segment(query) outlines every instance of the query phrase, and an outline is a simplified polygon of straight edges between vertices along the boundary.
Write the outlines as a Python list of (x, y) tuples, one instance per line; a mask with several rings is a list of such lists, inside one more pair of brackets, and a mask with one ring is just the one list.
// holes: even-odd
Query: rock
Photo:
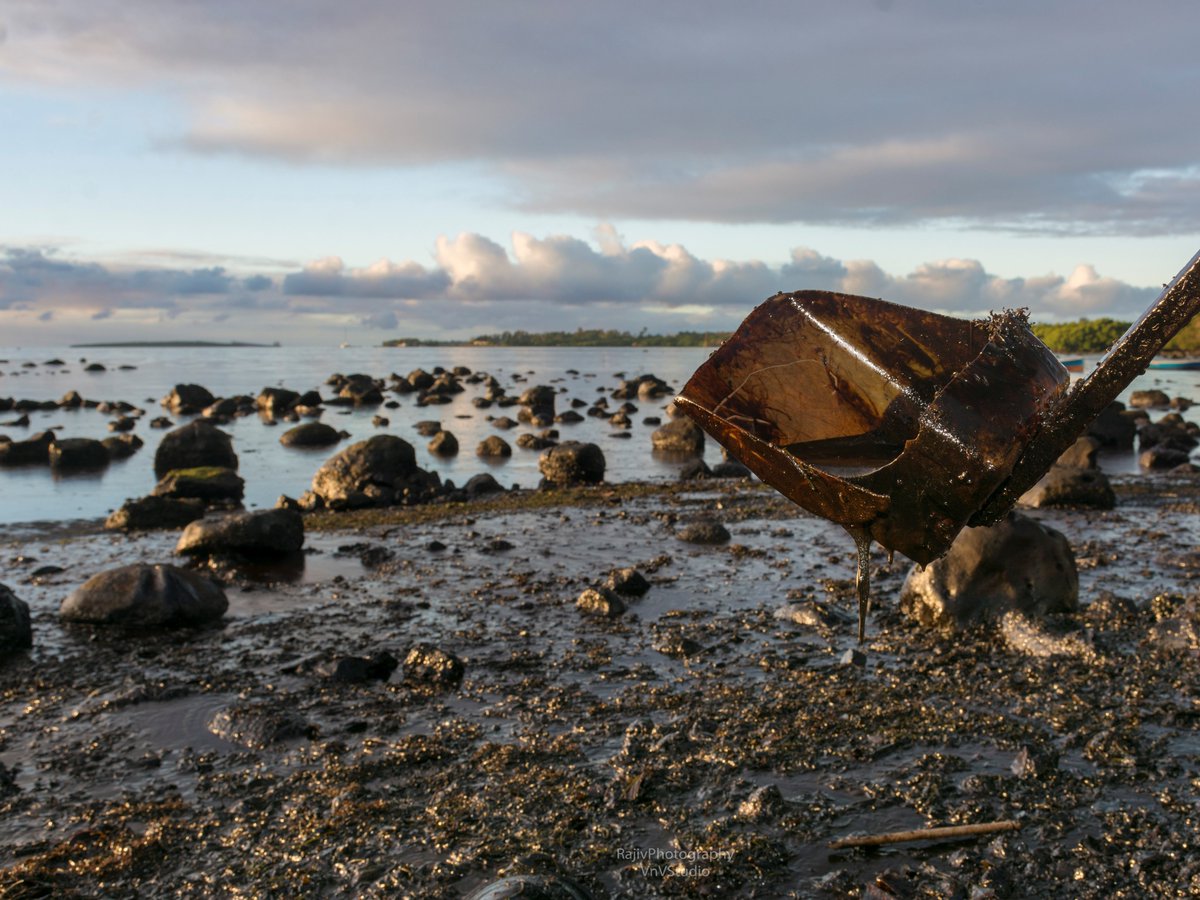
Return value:
[(861, 668), (866, 666), (867, 658), (865, 653), (855, 648), (852, 648), (845, 651), (839, 658), (839, 663), (844, 666), (853, 666)]
[(1084, 507), (1098, 509), (1112, 509), (1115, 504), (1115, 495), (1107, 476), (1099, 470), (1055, 464), (1036, 485), (1019, 498), (1019, 503), (1033, 508), (1054, 507)]
[(399, 661), (391, 654), (383, 650), (368, 657), (349, 656), (337, 657), (328, 665), (319, 670), (322, 675), (330, 680), (345, 683), (363, 683), (374, 680), (387, 681), (399, 665)]
[(678, 478), (681, 481), (687, 481), (702, 480), (711, 476), (711, 470), (703, 459), (693, 458), (684, 464), (679, 471)]
[(1094, 470), (1097, 466), (1096, 457), (1101, 444), (1100, 439), (1085, 435), (1077, 439), (1074, 444), (1063, 453), (1057, 460), (1057, 465)]
[(1181, 411), (1185, 411), (1191, 408), (1195, 404), (1190, 398), (1179, 396), (1171, 398), (1170, 408)]
[(339, 431), (326, 423), (315, 422), (306, 422), (289, 429), (280, 436), (279, 441), (283, 446), (296, 447), (326, 447), (337, 443), (342, 439)]
[(505, 490), (490, 473), (480, 473), (471, 477), (464, 485), (462, 490), (469, 498), (473, 499), (495, 493), (501, 492)]
[(211, 732), (224, 740), (256, 750), (263, 750), (273, 745), (299, 739), (313, 739), (319, 736), (319, 729), (290, 708), (258, 702), (237, 704), (217, 711), (209, 722), (208, 727)]
[(1188, 432), (1184, 424), (1168, 421), (1160, 421), (1159, 423), (1145, 424), (1138, 428), (1138, 448), (1142, 451), (1157, 447), (1188, 452), (1195, 448), (1200, 442)]
[(140, 627), (200, 625), (220, 619), (229, 607), (223, 589), (208, 579), (170, 565), (135, 564), (97, 573), (63, 600), (59, 615), (67, 621)]
[(1034, 617), (1078, 609), (1078, 580), (1073, 553), (1063, 534), (1021, 514), (1011, 512), (1005, 520), (991, 527), (966, 528), (959, 534), (946, 555), (922, 568), (913, 566), (901, 590), (901, 608), (924, 625), (945, 628), (998, 620), (1012, 609)]
[(16, 596), (14, 592), (4, 584), (0, 584), (0, 664), (11, 653), (32, 647), (32, 635), (30, 611), (28, 605)]
[(151, 428), (158, 429), (163, 429), (172, 427), (174, 423), (172, 420), (165, 416), (151, 419), (149, 424)]
[(506, 416), (491, 419), (490, 425), (495, 428), (503, 430), (508, 430), (517, 426), (518, 422)]
[(779, 817), (785, 810), (785, 803), (777, 785), (766, 785), (755, 789), (748, 798), (740, 803), (737, 810), (738, 818), (751, 821), (762, 821)]
[(415, 452), (411, 444), (394, 435), (379, 435), (348, 447), (326, 462), (314, 476), (311, 491), (325, 505), (333, 509), (385, 506), (407, 502), (420, 502), (432, 496), (440, 486), (440, 478), (419, 468), (415, 461)]
[[(290, 410), (301, 402), (301, 395), (297, 392), (285, 389), (265, 386), (255, 400), (255, 405), (257, 409), (271, 416), (280, 415)], [(320, 401), (318, 395), (317, 404), (308, 405), (318, 405)]]
[(131, 456), (144, 445), (143, 439), (133, 434), (123, 434), (105, 438), (101, 442), (108, 453), (111, 460), (125, 459)]
[(106, 367), (102, 364), (97, 362), (98, 363), (91, 363), (84, 367), (83, 371), (91, 373), (98, 373), (107, 371)]
[(648, 592), (650, 584), (644, 576), (633, 566), (612, 570), (605, 582), (604, 587), (617, 593), (629, 596), (641, 596)]
[(238, 458), (234, 451), (231, 437), (207, 421), (200, 419), (165, 434), (156, 451), (154, 469), (156, 477), (161, 478), (172, 470), (206, 467), (219, 467), (237, 470)]
[(457, 455), (459, 451), (459, 444), (457, 439), (450, 431), (439, 431), (431, 440), (428, 445), (428, 449), (431, 454), (447, 457)]
[(479, 443), (476, 450), (476, 456), (494, 458), (511, 456), (512, 452), (510, 445), (497, 435), (490, 435)]
[(58, 405), (62, 408), (67, 409), (77, 409), (83, 405), (84, 400), (80, 394), (73, 390), (66, 393), (60, 400)]
[(200, 413), (203, 409), (211, 405), (216, 398), (204, 387), (192, 384), (180, 384), (175, 386), (171, 392), (161, 400), (161, 404), (172, 412), (179, 415), (191, 415)]
[(606, 468), (606, 462), (603, 452), (596, 444), (573, 441), (567, 441), (543, 451), (539, 459), (539, 470), (548, 482), (558, 486), (564, 486), (580, 484), (597, 484), (603, 481)]
[(221, 467), (196, 467), (196, 468), (172, 470), (165, 475), (151, 492), (152, 496), (180, 499), (193, 498), (208, 502), (219, 501), (241, 501), (244, 493), (244, 480), (232, 469)]
[(1164, 392), (1157, 389), (1150, 390), (1139, 390), (1131, 392), (1129, 405), (1134, 408), (1166, 408), (1170, 406), (1170, 397)]
[(561, 424), (575, 424), (584, 421), (585, 417), (573, 410), (568, 410), (555, 416), (554, 421)]
[(1131, 448), (1136, 431), (1136, 424), (1127, 416), (1123, 415), (1124, 405), (1118, 402), (1114, 402), (1101, 412), (1087, 428), (1087, 435), (1096, 438), (1104, 449), (1124, 450)]
[(108, 423), (108, 430), (115, 433), (124, 433), (132, 431), (136, 427), (137, 419), (126, 416), (122, 416)]
[(528, 450), (540, 451), (557, 445), (557, 441), (543, 436), (531, 433), (522, 433), (517, 438), (515, 443), (520, 448)]
[(1051, 746), (1037, 747), (1025, 744), (1017, 754), (1010, 766), (1012, 773), (1019, 778), (1031, 778), (1044, 779), (1054, 774), (1059, 769), (1059, 752)]
[(197, 500), (188, 500), (149, 496), (141, 498), (128, 500), (106, 519), (104, 527), (109, 530), (143, 530), (174, 529), (182, 527), (202, 517), (205, 511), (204, 502)]
[(196, 555), (231, 553), (249, 557), (282, 556), (298, 553), (303, 548), (304, 534), (303, 519), (299, 513), (292, 510), (273, 508), (272, 509), (236, 512), (203, 518), (192, 522), (186, 527), (175, 549), (177, 554)]
[(454, 687), (461, 683), (464, 675), (464, 665), (461, 659), (454, 654), (426, 643), (421, 643), (412, 647), (404, 660), (404, 678), (406, 682), (442, 687)]
[(47, 451), (49, 463), (55, 470), (75, 470), (98, 469), (107, 466), (110, 461), (110, 455), (103, 443), (98, 440), (86, 438), (65, 438), (50, 444)]
[(434, 376), (422, 369), (418, 368), (409, 373), (405, 379), (411, 390), (423, 390), (428, 388), (434, 383)]
[(382, 428), (390, 426), (390, 419), (380, 415), (375, 415), (372, 419), (372, 425), (377, 428)]
[(440, 422), (435, 420), (423, 420), (415, 423), (414, 427), (418, 434), (425, 437), (431, 437), (443, 430)]
[(703, 430), (690, 419), (682, 417), (674, 419), (654, 431), (651, 436), (653, 450), (699, 456), (703, 454), (705, 439)]
[(710, 471), (710, 476), (714, 478), (723, 479), (746, 478), (752, 477), (752, 473), (746, 466), (739, 462), (731, 460), (726, 460), (712, 467)]
[(376, 406), (382, 403), (384, 399), (382, 391), (383, 385), (370, 376), (365, 374), (356, 373), (345, 377), (339, 382), (334, 385), (340, 399), (348, 401), (357, 406), (371, 405)]
[(0, 466), (9, 466), (39, 464), (45, 465), (49, 463), (49, 447), (57, 441), (54, 433), (46, 430), (23, 441), (0, 442)]
[(576, 606), (578, 610), (586, 614), (601, 617), (614, 618), (622, 614), (627, 609), (624, 601), (613, 591), (606, 588), (590, 588), (583, 591), (576, 600)]
[(1175, 449), (1162, 445), (1158, 445), (1139, 453), (1139, 464), (1143, 469), (1152, 470), (1169, 470), (1187, 464), (1190, 460), (1190, 455), (1187, 451)]
[(676, 536), (685, 542), (704, 545), (714, 545), (726, 543), (731, 539), (731, 534), (721, 523), (711, 519), (703, 519), (686, 525), (678, 531)]

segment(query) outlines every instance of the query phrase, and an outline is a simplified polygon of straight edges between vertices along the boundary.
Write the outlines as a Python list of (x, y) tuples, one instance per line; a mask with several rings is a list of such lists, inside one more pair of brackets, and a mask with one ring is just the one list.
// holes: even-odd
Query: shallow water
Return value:
[[(679, 390), (707, 354), (705, 349), (637, 348), (190, 348), (0, 348), (0, 395), (16, 399), (57, 400), (73, 389), (87, 399), (129, 402), (147, 411), (134, 431), (147, 443), (140, 451), (100, 472), (60, 475), (43, 466), (0, 469), (0, 525), (102, 518), (128, 498), (146, 495), (154, 487), (153, 454), (165, 431), (148, 428), (149, 419), (165, 413), (158, 401), (178, 383), (200, 383), (218, 397), (258, 393), (266, 386), (330, 392), (323, 382), (332, 374), (361, 372), (380, 378), (424, 368), (461, 366), (494, 375), (513, 396), (535, 383), (561, 387), (557, 409), (562, 413), (574, 397), (589, 402), (610, 395), (624, 377), (653, 373)], [(232, 435), (246, 486), (246, 507), (270, 507), (282, 493), (295, 497), (305, 490), (322, 462), (353, 442), (381, 433), (397, 434), (415, 446), (418, 464), (460, 484), (479, 472), (489, 472), (504, 486), (534, 487), (539, 481), (538, 453), (514, 447), (512, 458), (491, 463), (475, 456), (474, 448), (486, 435), (499, 434), (511, 444), (528, 426), (500, 432), (489, 425), (487, 416), (516, 415), (513, 408), (476, 409), (470, 402), (480, 391), (471, 385), (448, 405), (416, 407), (412, 395), (391, 397), (401, 404), (397, 409), (328, 407), (322, 420), (353, 436), (335, 447), (318, 449), (283, 448), (277, 438), (290, 424), (266, 425), (256, 415), (234, 420), (223, 428)], [(562, 438), (596, 442), (606, 455), (608, 482), (671, 480), (683, 463), (654, 455), (643, 418), (661, 415), (669, 397), (650, 402), (637, 401), (628, 438), (604, 419), (588, 417), (578, 424), (558, 426)], [(0, 433), (19, 440), (45, 429), (60, 427), (59, 436), (105, 438), (112, 415), (81, 409), (31, 412), (29, 427), (0, 426)], [(1149, 371), (1126, 390), (1154, 388), (1200, 401), (1200, 372)], [(413, 424), (434, 418), (459, 438), (461, 454), (448, 460), (429, 453)], [(1103, 466), (1109, 472), (1137, 472), (1135, 454), (1106, 455)], [(711, 464), (721, 461), (720, 446), (709, 439), (705, 459)], [(104, 363), (106, 373), (84, 373), (81, 358)], [(377, 413), (391, 420), (383, 429), (370, 424)], [(50, 368), (44, 363), (57, 358), (69, 364)], [(0, 423), (17, 418), (15, 413), (0, 413)]]

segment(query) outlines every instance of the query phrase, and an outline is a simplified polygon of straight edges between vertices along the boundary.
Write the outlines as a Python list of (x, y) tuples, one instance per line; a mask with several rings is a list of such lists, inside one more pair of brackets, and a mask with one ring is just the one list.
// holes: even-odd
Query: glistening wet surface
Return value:
[[(60, 599), (94, 571), (136, 560), (170, 562), (176, 533), (130, 537), (77, 532), (4, 546), (4, 579), (34, 610), (35, 648), (0, 668), (0, 759), (13, 784), (0, 790), (0, 886), (16, 897), (77, 892), (119, 897), (295, 894), (455, 898), (508, 872), (566, 873), (599, 897), (689, 896), (850, 897), (881, 883), (898, 896), (1058, 896), (1068, 882), (1083, 896), (1156, 896), (1200, 885), (1193, 845), (1200, 797), (1195, 534), (1200, 533), (1200, 487), (1194, 479), (1119, 479), (1116, 511), (1031, 513), (1068, 535), (1077, 556), (1084, 610), (1047, 625), (1090, 651), (1032, 656), (991, 628), (950, 636), (924, 630), (896, 610), (907, 561), (872, 554), (873, 604), (862, 666), (841, 661), (856, 645), (855, 548), (843, 531), (798, 511), (763, 487), (607, 487), (570, 493), (513, 495), (494, 504), (311, 518), (304, 563), (251, 572), (221, 569), (231, 609), (220, 627), (142, 635), (58, 623)], [(1015, 818), (1021, 830), (991, 837), (898, 845), (874, 851), (829, 849), (827, 842), (850, 834)], [(636, 566), (651, 587), (615, 618), (582, 614), (575, 598), (621, 566)], [(422, 644), (462, 659), (461, 684), (406, 680), (404, 658)], [(403, 663), (387, 681), (340, 682), (328, 674), (336, 658), (385, 652)], [(726, 544), (686, 544), (675, 534), (698, 518), (718, 519), (732, 535)]]

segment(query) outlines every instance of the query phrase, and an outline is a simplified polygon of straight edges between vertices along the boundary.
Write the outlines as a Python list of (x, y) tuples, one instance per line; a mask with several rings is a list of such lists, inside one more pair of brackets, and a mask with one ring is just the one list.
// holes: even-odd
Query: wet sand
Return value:
[[(856, 646), (855, 549), (846, 535), (754, 484), (625, 485), (556, 492), (517, 492), (489, 502), (309, 517), (305, 563), (282, 570), (224, 571), (230, 610), (220, 627), (143, 635), (58, 623), (60, 600), (94, 572), (133, 561), (170, 562), (176, 533), (124, 536), (88, 530), (11, 535), (0, 549), (4, 581), (33, 608), (35, 648), (0, 667), (0, 894), (13, 897), (284, 896), (456, 898), (507, 873), (568, 875), (597, 897), (864, 897), (1064, 897), (1180, 896), (1200, 890), (1200, 675), (1196, 666), (1200, 635), (1200, 480), (1167, 476), (1119, 478), (1114, 512), (1034, 511), (1069, 537), (1080, 569), (1082, 612), (1045, 624), (1036, 641), (991, 627), (951, 636), (926, 631), (897, 612), (897, 593), (910, 564), (874, 555), (874, 605), (862, 666), (841, 661)], [(459, 656), (466, 672), (459, 686), (406, 681), (403, 665), (386, 682), (340, 683), (322, 673), (337, 657), (388, 652), (400, 660), (419, 643)], [(855, 833), (1010, 819), (1022, 828), (996, 836), (831, 851), (829, 842)], [(574, 599), (618, 567), (637, 566), (652, 586), (614, 620), (583, 615)], [(684, 544), (674, 532), (701, 514), (715, 516), (733, 532), (728, 545)], [(775, 615), (789, 600), (810, 612), (805, 625)], [(33, 577), (46, 564), (64, 571)]]

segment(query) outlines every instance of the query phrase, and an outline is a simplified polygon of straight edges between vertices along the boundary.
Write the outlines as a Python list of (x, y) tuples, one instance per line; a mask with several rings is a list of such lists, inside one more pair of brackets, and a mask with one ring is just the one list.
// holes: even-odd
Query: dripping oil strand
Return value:
[(858, 600), (859, 616), (858, 640), (861, 644), (865, 639), (866, 623), (870, 607), (870, 557), (871, 539), (866, 529), (854, 529), (849, 532), (855, 541), (857, 549), (857, 564), (856, 587)]

